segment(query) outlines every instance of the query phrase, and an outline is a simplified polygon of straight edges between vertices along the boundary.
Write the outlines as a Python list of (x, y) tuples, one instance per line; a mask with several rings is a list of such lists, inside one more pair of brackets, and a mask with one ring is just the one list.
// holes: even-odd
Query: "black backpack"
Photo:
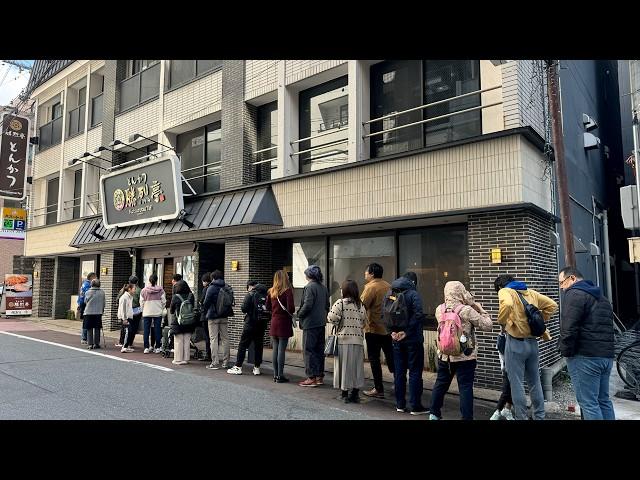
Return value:
[(260, 317), (260, 315), (266, 312), (266, 301), (267, 299), (266, 294), (254, 290), (253, 295), (253, 306), (254, 304), (253, 318), (257, 321)]
[(392, 290), (385, 298), (383, 302), (383, 320), (388, 332), (393, 332), (406, 331), (408, 327), (409, 314), (404, 293), (405, 292)]
[(520, 298), (520, 299), (523, 304), (527, 318), (528, 324), (531, 330), (531, 334), (536, 337), (540, 337), (545, 332), (546, 328), (543, 316), (539, 309), (534, 305), (527, 302), (524, 298), (521, 293), (516, 290), (516, 292)]

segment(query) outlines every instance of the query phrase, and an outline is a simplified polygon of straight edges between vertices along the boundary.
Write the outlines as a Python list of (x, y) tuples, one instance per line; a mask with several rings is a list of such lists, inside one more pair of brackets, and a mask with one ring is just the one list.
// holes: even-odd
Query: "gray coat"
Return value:
[(86, 315), (103, 315), (105, 307), (105, 294), (103, 290), (98, 287), (92, 287), (85, 293), (85, 305), (86, 305), (84, 313)]
[(329, 298), (329, 294), (327, 288), (322, 284), (316, 281), (311, 281), (304, 287), (302, 299), (297, 315), (300, 322), (300, 328), (304, 330), (307, 329), (321, 327), (325, 326), (327, 319), (327, 315), (330, 309)]

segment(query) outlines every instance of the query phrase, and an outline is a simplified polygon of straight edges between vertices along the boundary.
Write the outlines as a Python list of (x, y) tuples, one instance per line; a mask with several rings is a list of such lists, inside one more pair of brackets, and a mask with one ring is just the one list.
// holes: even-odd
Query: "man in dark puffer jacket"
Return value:
[(615, 416), (613, 406), (609, 396), (609, 379), (614, 359), (614, 336), (612, 307), (607, 298), (603, 297), (599, 288), (590, 281), (584, 280), (582, 275), (575, 267), (567, 267), (560, 271), (558, 279), (560, 287), (564, 292), (560, 322), (560, 330), (559, 349), (562, 356), (566, 357), (568, 370), (571, 377), (575, 392), (585, 420), (614, 420)]

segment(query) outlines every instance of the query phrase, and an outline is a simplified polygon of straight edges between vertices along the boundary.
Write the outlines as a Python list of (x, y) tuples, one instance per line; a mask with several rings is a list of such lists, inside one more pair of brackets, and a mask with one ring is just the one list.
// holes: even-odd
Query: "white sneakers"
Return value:
[(242, 373), (242, 371), (241, 367), (236, 366), (232, 366), (234, 367), (228, 369), (227, 372), (228, 374), (241, 375)]
[(154, 350), (154, 354), (155, 353), (157, 354), (162, 352), (162, 348), (157, 348)]
[(117, 347), (123, 347), (123, 344), (119, 343), (115, 343), (114, 346)]
[(261, 375), (261, 372), (259, 367), (255, 367), (254, 365), (253, 370), (253, 375)]
[(515, 420), (515, 419), (511, 410), (510, 410), (505, 407), (500, 413), (506, 420)]
[(145, 354), (147, 354), (152, 353), (153, 349), (149, 348), (145, 348), (143, 352)]
[(121, 349), (121, 353), (130, 353), (134, 352), (134, 349), (129, 347), (124, 347)]
[(496, 420), (500, 420), (501, 416), (501, 414), (500, 410), (496, 410), (492, 415), (489, 420), (495, 421)]

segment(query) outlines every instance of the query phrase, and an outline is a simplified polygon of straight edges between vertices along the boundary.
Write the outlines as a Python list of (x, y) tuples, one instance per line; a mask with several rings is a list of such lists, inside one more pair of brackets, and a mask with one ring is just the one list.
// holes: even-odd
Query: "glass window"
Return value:
[(103, 114), (103, 95), (102, 93), (92, 99), (92, 107), (91, 126), (94, 126), (102, 122)]
[(300, 172), (307, 172), (342, 164), (348, 162), (347, 130), (338, 130), (348, 125), (348, 116), (344, 112), (348, 110), (347, 75), (340, 78), (301, 92), (300, 97), (300, 138), (307, 138), (322, 134), (322, 136), (308, 140), (299, 143), (299, 151), (314, 150), (300, 155)]
[(206, 153), (205, 161), (206, 165), (205, 174), (207, 175), (205, 178), (205, 191), (210, 192), (220, 190), (221, 153), (221, 123), (216, 123), (206, 127)]
[(52, 111), (51, 109), (52, 115), (52, 120), (56, 119), (62, 116), (62, 104), (59, 102), (52, 106)]
[(72, 218), (76, 219), (80, 218), (80, 203), (81, 199), (82, 177), (82, 169), (79, 169), (74, 172), (74, 182), (73, 205), (73, 211)]
[(160, 63), (155, 63), (142, 71), (140, 75), (140, 102), (143, 102), (156, 96), (159, 94), (160, 76)]
[(140, 76), (136, 75), (123, 81), (121, 84), (120, 95), (120, 100), (121, 110), (125, 110), (138, 104), (140, 100)]
[(171, 87), (182, 84), (191, 79), (195, 77), (195, 64), (194, 60), (170, 60), (170, 85)]
[[(371, 118), (378, 118), (422, 105), (421, 70), (421, 62), (414, 60), (407, 61), (388, 61), (371, 66)], [(398, 153), (423, 147), (422, 126), (417, 126), (396, 130), (371, 137), (371, 153), (373, 157)], [(398, 126), (422, 120), (422, 112), (419, 110), (392, 117), (371, 123), (371, 133), (394, 128)]]
[(321, 268), (326, 284), (327, 278), (326, 266), (327, 262), (326, 241), (324, 238), (312, 238), (293, 242), (292, 267), (293, 265), (292, 280), (292, 286), (294, 290), (294, 299), (296, 306), (300, 303), (303, 289), (307, 283), (304, 273), (304, 270), (310, 265), (316, 264)]
[[(177, 151), (181, 159), (181, 169), (185, 178), (197, 194), (220, 190), (221, 152), (221, 122), (216, 123), (177, 136)], [(185, 185), (182, 189), (186, 192), (190, 192), (189, 187)]]
[(367, 265), (372, 262), (376, 262), (383, 266), (384, 271), (383, 278), (390, 283), (396, 278), (396, 270), (395, 239), (393, 234), (377, 236), (358, 236), (347, 238), (331, 238), (329, 254), (329, 290), (332, 302), (340, 298), (340, 285), (344, 280), (349, 279), (356, 281), (361, 292), (364, 286), (364, 272)]
[(422, 298), (424, 312), (431, 321), (429, 328), (435, 329), (435, 308), (444, 301), (443, 287), (447, 281), (457, 280), (469, 287), (468, 271), (467, 234), (467, 225), (456, 225), (454, 226), (441, 226), (403, 232), (399, 233), (399, 262), (400, 274), (410, 271), (415, 272), (418, 278), (418, 290)]
[(196, 75), (200, 75), (208, 71), (221, 66), (222, 64), (222, 60), (196, 60)]
[[(257, 133), (257, 150), (270, 149), (256, 155), (256, 161), (262, 161), (271, 160), (277, 158), (277, 141), (278, 137), (277, 120), (278, 113), (277, 106), (277, 102), (272, 102), (258, 108), (257, 114), (258, 118)], [(257, 165), (257, 181), (262, 181), (270, 179), (270, 173), (272, 162), (264, 162), (266, 163)]]
[(56, 223), (57, 219), (58, 201), (59, 177), (57, 177), (52, 179), (47, 182), (46, 209), (46, 225), (48, 225)]
[(186, 256), (181, 258), (182, 262), (181, 261), (180, 271), (176, 271), (176, 273), (180, 273), (183, 277), (183, 280), (185, 280), (193, 292), (197, 292), (196, 286), (195, 273), (195, 269), (193, 260), (193, 256)]

